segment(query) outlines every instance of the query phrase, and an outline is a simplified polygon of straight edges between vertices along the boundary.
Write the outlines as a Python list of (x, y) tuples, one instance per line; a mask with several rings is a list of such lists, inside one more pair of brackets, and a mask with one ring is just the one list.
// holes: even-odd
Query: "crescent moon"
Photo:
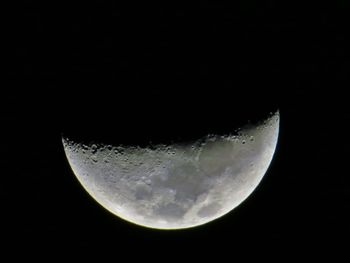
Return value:
[(150, 228), (163, 229), (180, 229), (193, 227), (207, 223), (226, 214), (243, 202), (254, 190), (259, 184), (267, 170), (275, 152), (279, 130), (279, 112), (276, 112), (263, 122), (254, 126), (244, 128), (236, 135), (221, 136), (217, 135), (211, 135), (189, 144), (157, 145), (152, 147), (116, 146), (100, 144), (84, 144), (73, 141), (67, 138), (62, 138), (64, 149), (71, 168), (81, 184), (90, 195), (102, 206), (117, 216), (135, 224)]

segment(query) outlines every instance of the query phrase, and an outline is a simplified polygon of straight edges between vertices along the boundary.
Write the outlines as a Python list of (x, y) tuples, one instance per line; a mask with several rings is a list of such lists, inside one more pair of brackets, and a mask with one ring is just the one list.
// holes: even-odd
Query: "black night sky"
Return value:
[[(350, 67), (350, 5), (345, 1), (310, 2), (262, 1), (245, 0), (228, 5), (220, 1), (203, 1), (195, 6), (150, 4), (123, 6), (114, 1), (95, 1), (85, 5), (43, 4), (26, 1), (8, 9), (3, 40), (5, 44), (5, 76), (2, 80), (0, 113), (2, 139), (1, 156), (2, 176), (1, 188), (3, 237), (10, 249), (28, 248), (39, 253), (52, 249), (86, 251), (112, 251), (116, 255), (128, 255), (135, 260), (156, 258), (163, 255), (180, 259), (186, 255), (193, 259), (222, 261), (226, 256), (233, 260), (237, 257), (252, 259), (263, 251), (267, 258), (278, 255), (289, 256), (307, 254), (319, 256), (328, 251), (338, 255), (349, 245), (350, 225), (350, 183), (347, 165), (349, 154), (349, 98), (348, 94)], [(76, 180), (66, 160), (61, 142), (61, 135), (65, 134), (80, 140), (137, 145), (193, 140), (209, 133), (226, 134), (248, 121), (257, 121), (279, 108), (281, 117), (280, 135), (275, 157), (261, 184), (245, 202), (229, 214), (204, 226), (182, 231), (160, 231), (143, 228), (118, 219), (92, 200)]]

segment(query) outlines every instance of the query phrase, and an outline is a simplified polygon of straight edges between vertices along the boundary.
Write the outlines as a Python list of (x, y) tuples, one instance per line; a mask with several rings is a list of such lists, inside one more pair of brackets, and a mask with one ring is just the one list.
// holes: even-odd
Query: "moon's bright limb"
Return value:
[(189, 145), (160, 145), (148, 148), (102, 145), (84, 145), (64, 138), (63, 143), (67, 158), (76, 176), (82, 185), (95, 200), (112, 213), (128, 221), (147, 227), (161, 229), (178, 229), (192, 227), (206, 223), (220, 217), (233, 209), (248, 197), (258, 185), (268, 168), (273, 156), (277, 143), (279, 128), (279, 114), (278, 112), (268, 118), (265, 122), (250, 128), (243, 129), (237, 136), (208, 136)]

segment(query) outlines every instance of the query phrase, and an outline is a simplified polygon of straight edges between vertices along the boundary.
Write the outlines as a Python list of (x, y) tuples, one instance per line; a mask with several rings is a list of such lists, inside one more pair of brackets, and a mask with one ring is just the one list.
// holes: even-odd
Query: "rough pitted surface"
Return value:
[(124, 219), (137, 224), (153, 228), (166, 229), (185, 228), (203, 224), (219, 217), (230, 211), (246, 199), (257, 186), (265, 173), (272, 159), (277, 142), (279, 126), (279, 116), (277, 112), (260, 125), (244, 129), (236, 136), (208, 136), (188, 145), (158, 145), (147, 148), (124, 146), (100, 145), (94, 144), (86, 145), (64, 138), (63, 142), (66, 154), (72, 168), (78, 179), (91, 196), (108, 210)]

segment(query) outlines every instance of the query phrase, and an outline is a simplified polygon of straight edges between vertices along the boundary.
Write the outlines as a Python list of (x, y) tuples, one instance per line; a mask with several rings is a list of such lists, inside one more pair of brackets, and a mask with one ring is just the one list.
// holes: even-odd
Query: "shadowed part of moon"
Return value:
[(150, 199), (152, 196), (152, 191), (150, 187), (149, 186), (141, 185), (137, 187), (136, 186), (135, 198), (139, 200), (150, 200)]
[(174, 203), (170, 203), (163, 206), (159, 207), (154, 211), (154, 215), (158, 216), (169, 221), (176, 221), (182, 218), (186, 212), (186, 210), (178, 204)]
[(213, 216), (218, 213), (218, 212), (221, 208), (221, 205), (217, 203), (212, 203), (208, 205), (201, 208), (198, 212), (198, 216), (203, 218), (204, 217), (209, 217)]
[(78, 180), (93, 198), (104, 207), (114, 214), (130, 222), (148, 227), (162, 229), (175, 229), (192, 227), (209, 222), (229, 212), (247, 198), (257, 186), (266, 172), (271, 161), (276, 147), (279, 129), (279, 113), (277, 112), (260, 124), (241, 129), (238, 135), (231, 135), (223, 136), (211, 135), (187, 145), (159, 145), (143, 148), (139, 147), (89, 144), (87, 145), (63, 138), (63, 144), (69, 162)]

